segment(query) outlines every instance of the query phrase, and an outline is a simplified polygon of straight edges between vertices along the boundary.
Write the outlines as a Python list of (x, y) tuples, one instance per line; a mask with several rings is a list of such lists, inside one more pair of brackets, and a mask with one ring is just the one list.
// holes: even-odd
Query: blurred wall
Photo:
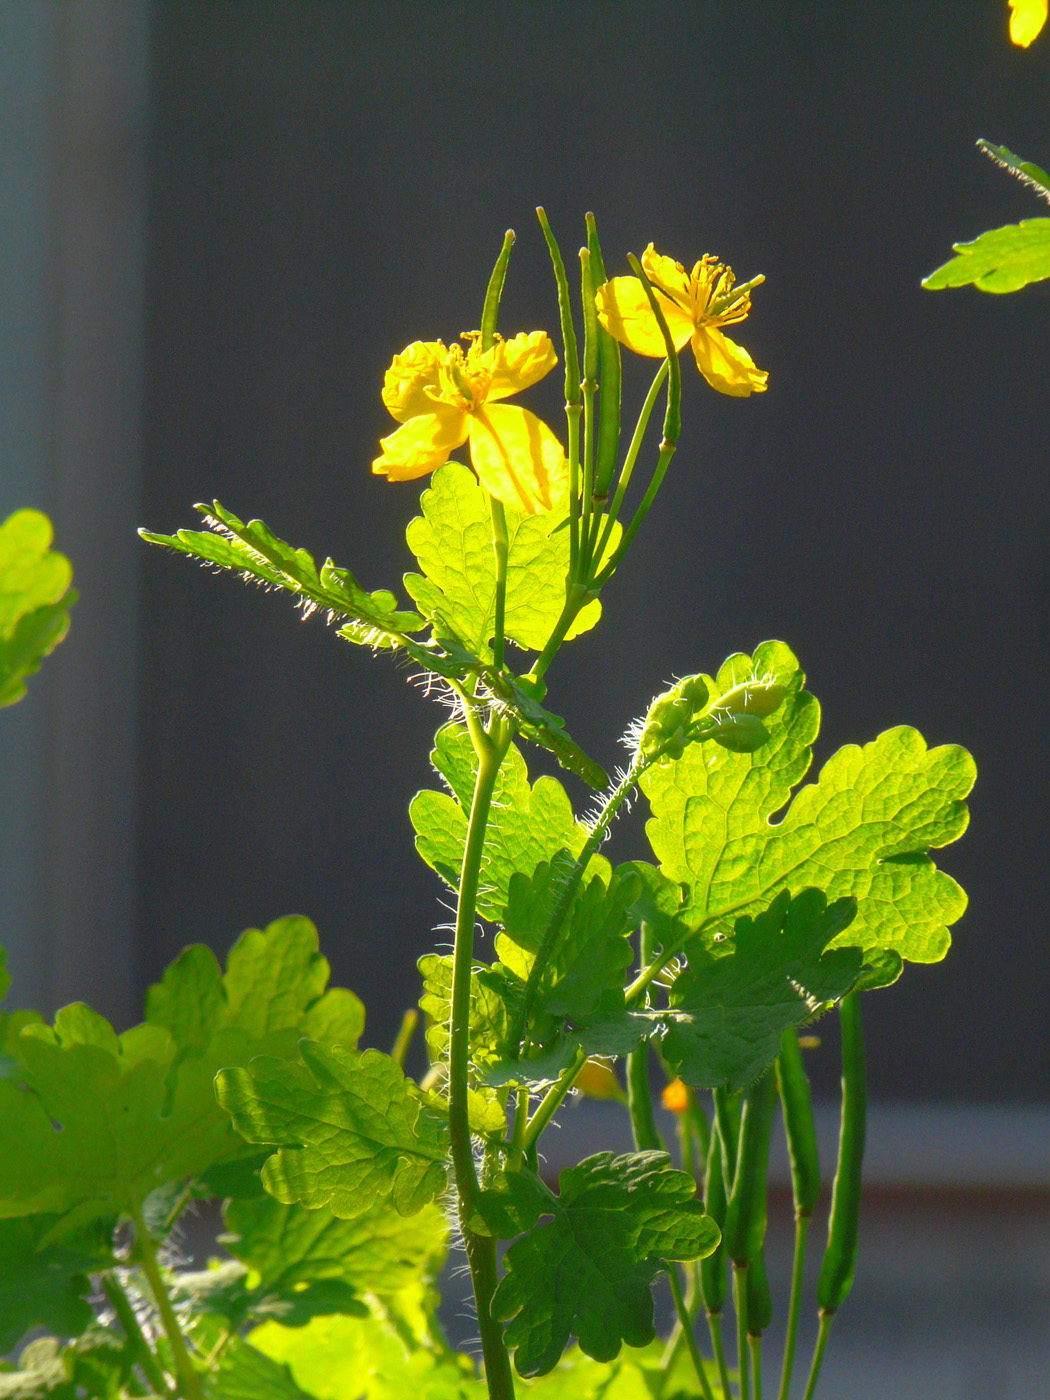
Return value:
[(135, 801), (139, 549), (137, 542), (145, 192), (144, 163), (148, 7), (139, 0), (20, 0), (0, 6), (0, 232), (3, 319), (0, 328), (0, 519), (24, 504), (44, 509), (54, 519), (58, 547), (72, 558), (81, 595), (69, 638), (19, 706), (0, 715), (0, 930), (14, 980), (12, 1002), (51, 1008), (82, 997), (123, 1022), (134, 1017)]
[[(71, 638), (30, 701), (42, 715), (60, 684), (71, 703), (48, 732), (65, 743), (88, 719), (120, 737), (111, 767), (85, 758), (67, 860), (117, 872), (77, 909), (93, 931), (63, 957), (63, 980), (19, 1001), (87, 992), (112, 1008), (91, 967), (124, 984), (132, 756), (137, 753), (136, 997), (184, 943), (202, 938), (222, 952), (239, 930), (295, 909), (315, 917), (336, 975), (369, 1000), (371, 1043), (384, 1045), (417, 990), (413, 964), (446, 917), (438, 880), (412, 856), (407, 799), (429, 781), (427, 734), (441, 716), (384, 661), (353, 652), (283, 603), (135, 543), (130, 527), (191, 524), (191, 502), (213, 497), (354, 570), (368, 586), (394, 585), (411, 562), (402, 538), (419, 494), (369, 475), (377, 438), (391, 427), (377, 394), (388, 358), (413, 338), (451, 337), (474, 323), (503, 228), (519, 230), (504, 306), (507, 331), (557, 324), (545, 254), (531, 211), (544, 202), (570, 256), (593, 208), (612, 270), (649, 241), (685, 260), (715, 250), (743, 277), (767, 273), (741, 338), (771, 377), (767, 395), (739, 402), (711, 394), (686, 365), (686, 432), (665, 491), (607, 601), (618, 620), (576, 643), (552, 677), (551, 703), (593, 753), (613, 764), (618, 734), (666, 679), (777, 635), (797, 649), (826, 714), (818, 758), (900, 722), (973, 748), (980, 770), (971, 834), (938, 859), (972, 894), (949, 961), (870, 999), (873, 1092), (881, 1098), (1034, 1101), (1048, 1098), (1045, 838), (1047, 540), (1046, 286), (1005, 298), (918, 289), (955, 240), (1042, 211), (1031, 196), (973, 153), (980, 134), (1047, 162), (1050, 44), (1011, 50), (1000, 5), (628, 3), (176, 3), (151, 8), (141, 489), (135, 514), (139, 139), (147, 116), (138, 57), (144, 8), (40, 5), (44, 108), (24, 180), (59, 182), (63, 104), (108, 91), (108, 132), (130, 144), (92, 189), (38, 219), (69, 231), (115, 209), (111, 247), (88, 240), (78, 286), (93, 290), (99, 340), (55, 338), (53, 257), (27, 236), (25, 257), (42, 290), (20, 304), (27, 352), (81, 374), (82, 397), (64, 397), (67, 432), (101, 419), (127, 435), (107, 451), (97, 429), (66, 474), (85, 495), (75, 512), (47, 493), (85, 592)], [(90, 15), (121, 33), (74, 77), (58, 78), (58, 15)], [(71, 462), (46, 435), (23, 436), (22, 461)], [(639, 807), (614, 838), (613, 856), (641, 855)], [(530, 400), (555, 423), (560, 393), (556, 374)], [(133, 667), (135, 571), (142, 571), (138, 669)], [(81, 685), (67, 679), (93, 655), (106, 672)], [(127, 592), (107, 594), (107, 559), (118, 559)], [(815, 1073), (826, 1091), (837, 1077), (831, 1044)], [(631, 403), (644, 392), (645, 366), (631, 365)], [(76, 172), (113, 145), (78, 149)], [(40, 399), (37, 426), (59, 399)]]

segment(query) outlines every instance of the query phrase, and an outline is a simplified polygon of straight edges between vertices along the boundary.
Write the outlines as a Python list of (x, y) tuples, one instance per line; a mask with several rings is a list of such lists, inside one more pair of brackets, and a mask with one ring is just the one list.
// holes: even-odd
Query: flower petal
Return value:
[(1027, 48), (1039, 34), (1046, 23), (1048, 15), (1048, 0), (1009, 0), (1010, 15), (1010, 37), (1013, 44)]
[(373, 473), (387, 475), (391, 481), (411, 480), (424, 475), (443, 465), (451, 452), (465, 441), (467, 436), (467, 415), (459, 410), (427, 399), (429, 412), (418, 414), (389, 436), (381, 440), (382, 455), (373, 461)]
[[(641, 282), (636, 277), (618, 277), (600, 286), (596, 293), (596, 307), (599, 321), (613, 337), (638, 354), (663, 358), (666, 354), (665, 342)], [(658, 290), (656, 296), (666, 319), (675, 348), (679, 350), (688, 342), (693, 329), (692, 319), (684, 310)]]
[(717, 329), (710, 327), (696, 329), (691, 342), (698, 369), (711, 386), (723, 394), (740, 397), (763, 391), (767, 388), (768, 372), (758, 370), (748, 352)]
[(438, 388), (440, 367), (447, 361), (448, 351), (441, 342), (415, 342), (406, 347), (404, 351), (394, 357), (385, 375), (382, 396), (385, 405), (396, 421), (403, 423), (420, 414), (433, 412), (433, 401), (425, 391)]
[(508, 342), (499, 341), (483, 355), (483, 362), (492, 375), (486, 398), (489, 403), (519, 392), (540, 380), (557, 364), (557, 356), (547, 332), (538, 331), (530, 333), (520, 333)]
[(562, 445), (549, 427), (533, 413), (515, 406), (494, 405), (484, 407), (471, 415), (469, 428), (471, 459), (482, 486), (506, 505), (529, 514), (549, 511), (564, 506), (567, 494), (567, 463)]
[(651, 242), (640, 259), (642, 267), (651, 283), (689, 314), (691, 310), (690, 285), (690, 275), (682, 265), (671, 258), (664, 255), (657, 254)]

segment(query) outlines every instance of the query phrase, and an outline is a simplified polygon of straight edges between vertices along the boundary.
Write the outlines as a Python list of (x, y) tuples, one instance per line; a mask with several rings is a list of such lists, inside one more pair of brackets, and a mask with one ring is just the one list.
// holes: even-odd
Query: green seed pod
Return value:
[(760, 1337), (769, 1326), (772, 1318), (772, 1298), (764, 1258), (764, 1249), (760, 1249), (753, 1257), (747, 1270), (747, 1328), (749, 1336)]
[(771, 1071), (766, 1071), (746, 1092), (741, 1122), (735, 1179), (727, 1205), (724, 1238), (726, 1250), (736, 1266), (746, 1267), (763, 1246), (767, 1215), (766, 1195), (769, 1151), (777, 1079)]
[(820, 1166), (809, 1082), (806, 1074), (796, 1031), (790, 1027), (783, 1032), (777, 1064), (777, 1076), (790, 1163), (796, 1218), (811, 1217), (816, 1207), (821, 1187)]
[[(712, 1125), (707, 1158), (704, 1188), (704, 1210), (722, 1229), (725, 1221), (726, 1195), (724, 1180), (721, 1143), (717, 1126)], [(722, 1312), (727, 1290), (726, 1250), (721, 1243), (714, 1253), (700, 1260), (700, 1281), (706, 1311), (713, 1316)]]
[(840, 1004), (842, 1040), (842, 1100), (838, 1162), (833, 1191), (828, 1231), (828, 1241), (818, 1281), (818, 1300), (822, 1314), (830, 1315), (840, 1307), (850, 1292), (856, 1265), (861, 1186), (861, 1173), (865, 1142), (867, 1097), (865, 1057), (860, 1009), (860, 993), (854, 992), (845, 997)]
[(744, 753), (753, 752), (767, 742), (769, 735), (764, 725), (756, 716), (745, 713), (734, 713), (726, 716), (710, 733), (710, 737), (723, 747), (733, 752)]

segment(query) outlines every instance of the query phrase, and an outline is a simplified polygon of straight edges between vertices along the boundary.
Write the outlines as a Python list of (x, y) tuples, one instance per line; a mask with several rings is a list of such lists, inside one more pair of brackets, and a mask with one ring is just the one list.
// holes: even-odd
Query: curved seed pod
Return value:
[(810, 1089), (795, 1028), (788, 1028), (783, 1032), (776, 1070), (790, 1163), (796, 1219), (811, 1216), (818, 1202), (821, 1184), (819, 1157)]
[[(725, 1222), (726, 1194), (723, 1173), (722, 1149), (718, 1128), (716, 1123), (712, 1128), (707, 1158), (704, 1188), (704, 1210), (722, 1229)], [(706, 1310), (709, 1315), (721, 1314), (727, 1291), (726, 1251), (722, 1243), (712, 1254), (700, 1260), (699, 1266), (701, 1289)]]
[(769, 1151), (776, 1086), (775, 1076), (767, 1070), (746, 1092), (741, 1122), (735, 1179), (727, 1204), (724, 1240), (728, 1254), (735, 1265), (745, 1268), (762, 1247), (766, 1225), (766, 1195)]
[(515, 241), (514, 230), (508, 230), (505, 235), (501, 251), (494, 267), (486, 293), (481, 324), (481, 342), (483, 350), (490, 348), (494, 342), (498, 321), (499, 308), (511, 250)]
[(867, 1097), (866, 1068), (859, 993), (854, 992), (844, 998), (839, 1007), (842, 1035), (842, 1103), (838, 1162), (833, 1191), (827, 1244), (818, 1282), (818, 1301), (822, 1314), (830, 1315), (840, 1307), (850, 1292), (856, 1267), (862, 1167), (865, 1142)]
[[(599, 376), (598, 435), (593, 494), (596, 501), (602, 501), (607, 497), (615, 469), (619, 443), (621, 407), (621, 355), (619, 343), (598, 323)], [(587, 238), (595, 287), (602, 285), (607, 279), (593, 214), (586, 215)]]

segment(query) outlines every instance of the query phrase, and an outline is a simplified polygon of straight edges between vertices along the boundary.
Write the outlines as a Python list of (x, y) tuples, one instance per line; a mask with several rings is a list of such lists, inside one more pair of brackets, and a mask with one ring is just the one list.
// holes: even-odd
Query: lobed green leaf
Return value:
[(998, 294), (1016, 291), (1031, 283), (1050, 278), (1050, 218), (1037, 218), (987, 231), (972, 241), (952, 245), (956, 256), (924, 278), (921, 285), (930, 291), (971, 284), (981, 291)]
[(72, 568), (66, 557), (50, 549), (54, 531), (47, 516), (27, 508), (13, 513), (0, 527), (0, 707), (14, 703), (25, 694), (27, 679), (38, 671), (41, 662), (65, 636), (69, 626), (69, 612), (78, 596), (71, 588)]
[(888, 731), (866, 747), (845, 746), (827, 762), (815, 783), (801, 788), (778, 823), (773, 821), (810, 765), (819, 723), (818, 703), (802, 689), (804, 677), (784, 644), (766, 643), (751, 657), (731, 657), (711, 684), (725, 690), (754, 674), (775, 670), (788, 692), (783, 704), (767, 721), (770, 741), (754, 754), (736, 754), (706, 746), (687, 748), (679, 760), (654, 767), (640, 781), (654, 813), (646, 828), (664, 880), (683, 889), (677, 912), (663, 908), (665, 948), (687, 937), (709, 947), (717, 935), (730, 936), (737, 915), (762, 911), (781, 890), (816, 887), (830, 899), (857, 898), (858, 914), (836, 944), (894, 951), (907, 960), (930, 963), (943, 957), (951, 941), (947, 927), (961, 916), (967, 900), (956, 882), (935, 867), (927, 852), (958, 839), (969, 819), (964, 800), (976, 775), (971, 756), (956, 745), (928, 750), (922, 736), (907, 726)]
[(140, 535), (149, 542), (161, 545), (204, 562), (242, 575), (265, 586), (279, 588), (295, 595), (310, 609), (319, 608), (344, 625), (342, 633), (347, 639), (372, 645), (395, 644), (403, 634), (420, 630), (425, 623), (415, 613), (399, 611), (396, 597), (386, 589), (370, 593), (362, 588), (350, 571), (336, 566), (329, 558), (319, 571), (311, 554), (279, 540), (261, 520), (243, 522), (216, 501), (209, 505), (196, 505), (209, 528), (205, 531), (180, 530), (173, 536), (140, 530)]
[[(567, 793), (554, 778), (543, 776), (530, 786), (525, 761), (516, 746), (511, 746), (501, 768), (493, 799), (492, 816), (486, 836), (481, 868), (478, 913), (491, 920), (501, 920), (507, 906), (511, 877), (518, 872), (530, 878), (542, 862), (550, 862), (561, 849), (576, 857), (587, 840), (587, 831), (576, 821)], [(413, 797), (409, 815), (417, 835), (416, 846), (420, 856), (455, 890), (458, 886), (470, 804), (477, 763), (467, 730), (460, 724), (450, 724), (439, 731), (430, 761), (449, 787), (449, 794), (426, 790)], [(595, 856), (592, 868), (609, 870), (606, 862)]]
[(303, 1041), (300, 1045), (303, 1065), (260, 1055), (249, 1066), (222, 1070), (216, 1081), (216, 1093), (244, 1139), (279, 1148), (262, 1169), (264, 1186), (278, 1201), (316, 1206), (329, 1205), (334, 1215), (346, 1220), (362, 1214), (387, 1197), (400, 1215), (412, 1216), (443, 1191), (446, 1183), (447, 1126), (425, 1108), (395, 1061), (375, 1050), (360, 1052)]
[[(405, 587), (421, 612), (440, 626), (447, 620), (475, 653), (489, 660), (495, 615), (496, 571), (488, 497), (471, 470), (453, 461), (432, 475), (430, 488), (421, 495), (422, 515), (408, 524), (407, 539), (423, 573), (405, 575)], [(569, 538), (564, 515), (522, 515), (507, 507), (506, 514), (509, 546), (506, 581), (505, 635), (525, 650), (541, 651), (553, 631), (565, 603), (569, 556)], [(597, 598), (583, 608), (566, 635), (569, 640), (596, 625), (602, 610)]]
[(581, 1350), (596, 1361), (612, 1361), (625, 1343), (643, 1347), (655, 1337), (651, 1283), (671, 1260), (695, 1260), (717, 1247), (720, 1232), (696, 1198), (695, 1182), (688, 1174), (674, 1170), (666, 1153), (633, 1153), (618, 1157), (604, 1151), (561, 1173), (559, 1195), (550, 1202), (553, 1221), (531, 1230), (508, 1249), (504, 1259), (506, 1271), (492, 1303), (492, 1315), (509, 1322), (505, 1340), (515, 1351), (515, 1367), (522, 1376), (544, 1375), (555, 1367), (573, 1333), (578, 1337)]
[(54, 1240), (49, 1239), (59, 1219), (56, 1215), (37, 1215), (0, 1220), (0, 1354), (8, 1353), (31, 1328), (42, 1327), (64, 1338), (81, 1334), (95, 1318), (87, 1300), (92, 1290), (89, 1274), (114, 1263), (111, 1244), (111, 1222), (96, 1222)]
[(731, 1093), (751, 1082), (777, 1057), (782, 1031), (808, 1021), (830, 1001), (838, 1000), (854, 986), (861, 971), (862, 952), (854, 947), (826, 951), (831, 941), (852, 921), (857, 907), (852, 899), (842, 898), (830, 905), (820, 890), (806, 889), (792, 899), (786, 889), (777, 896), (767, 910), (753, 918), (745, 915), (736, 920), (731, 948), (727, 951), (696, 946), (690, 950), (689, 965), (673, 982), (660, 1051), (681, 1079), (699, 1089), (725, 1085)]

